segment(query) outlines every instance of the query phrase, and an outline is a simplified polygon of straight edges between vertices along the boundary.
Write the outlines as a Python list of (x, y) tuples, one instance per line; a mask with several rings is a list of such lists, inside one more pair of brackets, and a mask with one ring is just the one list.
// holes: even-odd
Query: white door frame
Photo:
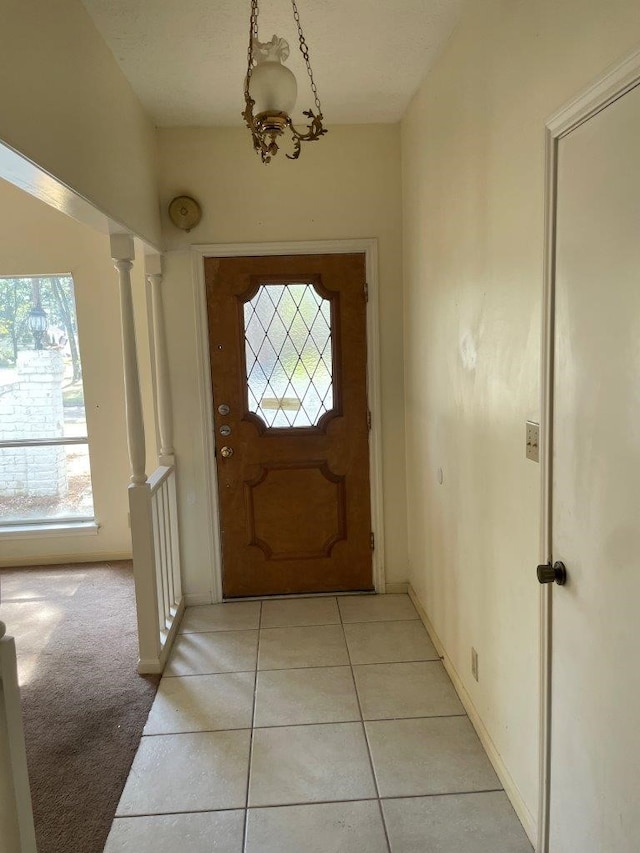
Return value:
[(385, 593), (381, 404), (378, 265), (378, 248), (376, 239), (265, 243), (240, 243), (195, 245), (191, 247), (194, 280), (196, 287), (196, 346), (198, 354), (201, 415), (205, 431), (205, 454), (210, 476), (206, 478), (208, 515), (211, 519), (209, 548), (212, 559), (212, 601), (222, 601), (222, 566), (219, 505), (215, 456), (215, 435), (210, 374), (210, 363), (204, 259), (208, 257), (234, 257), (361, 253), (365, 255), (368, 290), (367, 313), (367, 391), (371, 420), (369, 451), (372, 531), (375, 535), (375, 548), (373, 552), (373, 579), (376, 592)]
[[(604, 74), (600, 79), (550, 118), (545, 126), (545, 210), (544, 267), (541, 378), (541, 434), (542, 492), (540, 562), (546, 563), (552, 560), (552, 506), (553, 416), (555, 285), (558, 144), (562, 138), (600, 112), (640, 83), (640, 49)], [(552, 584), (540, 586), (540, 710), (539, 799), (537, 853), (549, 853), (551, 727), (552, 607)]]

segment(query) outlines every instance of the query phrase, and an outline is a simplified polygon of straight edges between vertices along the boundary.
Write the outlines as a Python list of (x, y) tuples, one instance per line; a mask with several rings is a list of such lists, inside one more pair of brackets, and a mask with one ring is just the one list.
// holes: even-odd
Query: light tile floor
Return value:
[(187, 611), (117, 810), (105, 852), (159, 853), (345, 853), (531, 853), (531, 847), (408, 596), (392, 595), (286, 599), (192, 607)]

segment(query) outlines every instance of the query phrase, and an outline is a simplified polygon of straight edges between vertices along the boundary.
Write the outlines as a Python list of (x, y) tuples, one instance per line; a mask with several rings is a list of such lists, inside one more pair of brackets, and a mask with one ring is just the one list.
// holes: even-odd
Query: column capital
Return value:
[(114, 266), (118, 272), (128, 272), (132, 270), (133, 266), (133, 261), (126, 259), (119, 259), (113, 258)]

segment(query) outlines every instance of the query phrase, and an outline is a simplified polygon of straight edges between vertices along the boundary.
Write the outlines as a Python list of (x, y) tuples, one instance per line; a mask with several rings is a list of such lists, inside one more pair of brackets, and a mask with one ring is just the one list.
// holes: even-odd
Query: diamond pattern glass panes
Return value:
[(253, 298), (244, 305), (245, 344), (249, 411), (256, 413), (270, 428), (308, 427), (315, 426), (323, 414), (334, 407), (331, 319), (331, 303), (318, 294), (313, 285), (303, 283), (281, 284), (262, 284)]

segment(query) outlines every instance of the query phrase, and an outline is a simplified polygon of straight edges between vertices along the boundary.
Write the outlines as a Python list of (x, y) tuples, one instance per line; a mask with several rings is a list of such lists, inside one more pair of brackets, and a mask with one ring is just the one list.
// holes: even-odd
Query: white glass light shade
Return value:
[(290, 115), (295, 105), (297, 96), (297, 82), (293, 73), (279, 61), (261, 61), (253, 68), (250, 84), (250, 91), (251, 97), (255, 102), (254, 111), (255, 115), (265, 112), (283, 112)]

